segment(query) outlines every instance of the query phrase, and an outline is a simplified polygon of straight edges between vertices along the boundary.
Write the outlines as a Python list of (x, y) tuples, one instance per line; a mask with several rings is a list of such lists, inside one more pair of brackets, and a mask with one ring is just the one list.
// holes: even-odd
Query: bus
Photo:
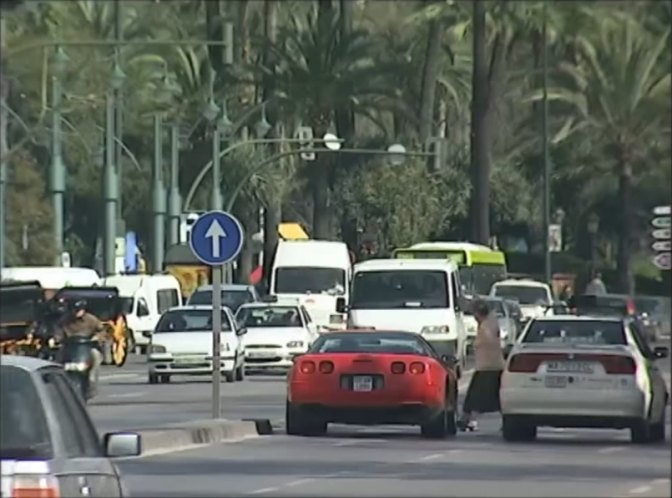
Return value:
[(486, 246), (467, 242), (423, 242), (404, 248), (399, 248), (393, 251), (393, 258), (414, 259), (450, 259), (458, 265), (461, 284), (465, 295), (471, 297), (477, 295), (488, 295), (492, 286), (496, 282), (507, 278), (506, 258), (504, 253)]

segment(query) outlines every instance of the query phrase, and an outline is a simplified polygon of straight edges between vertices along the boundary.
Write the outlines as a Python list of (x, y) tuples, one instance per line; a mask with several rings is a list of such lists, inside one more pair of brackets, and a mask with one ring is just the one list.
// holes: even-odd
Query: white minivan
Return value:
[(454, 358), (458, 376), (463, 371), (466, 357), (466, 335), (464, 331), (461, 288), (457, 266), (451, 260), (425, 260), (380, 259), (366, 261), (355, 265), (349, 304), (346, 308), (344, 301), (339, 300), (338, 309), (348, 311), (348, 326), (352, 328), (368, 328), (417, 332), (429, 341), (440, 355)]
[(149, 343), (149, 338), (142, 334), (146, 332), (152, 332), (162, 314), (168, 309), (182, 305), (181, 289), (178, 281), (173, 275), (114, 275), (104, 279), (101, 285), (109, 287), (116, 287), (124, 303), (124, 309), (128, 326), (133, 332), (134, 345), (143, 351)]
[(320, 331), (339, 330), (345, 328), (346, 314), (336, 312), (336, 300), (340, 297), (347, 301), (349, 294), (349, 284), (352, 272), (350, 255), (346, 244), (342, 242), (314, 240), (300, 240), (282, 241), (278, 243), (273, 265), (270, 284), (270, 295), (286, 298), (296, 298), (305, 307), (314, 323), (318, 326)]

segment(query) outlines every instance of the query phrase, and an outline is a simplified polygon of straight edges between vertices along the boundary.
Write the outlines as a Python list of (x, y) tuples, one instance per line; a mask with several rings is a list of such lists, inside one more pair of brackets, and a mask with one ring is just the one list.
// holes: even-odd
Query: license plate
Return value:
[(551, 362), (547, 363), (546, 370), (548, 372), (577, 373), (590, 374), (594, 373), (594, 368), (591, 363), (570, 361), (571, 362)]
[(353, 381), (353, 390), (360, 392), (369, 392), (373, 390), (373, 378), (369, 376), (354, 376)]
[(545, 386), (549, 388), (563, 388), (567, 386), (567, 377), (563, 376), (545, 376)]
[(275, 352), (271, 351), (254, 351), (249, 353), (250, 357), (257, 358), (266, 358), (278, 356), (279, 355)]
[(204, 358), (200, 356), (184, 356), (180, 357), (176, 357), (174, 358), (174, 362), (178, 364), (185, 364), (198, 363), (204, 361)]

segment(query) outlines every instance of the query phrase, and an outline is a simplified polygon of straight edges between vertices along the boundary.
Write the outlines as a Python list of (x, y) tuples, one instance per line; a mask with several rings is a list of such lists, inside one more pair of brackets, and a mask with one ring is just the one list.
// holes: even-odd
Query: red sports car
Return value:
[(429, 438), (441, 438), (456, 434), (457, 380), (455, 372), (449, 367), (450, 359), (440, 357), (425, 339), (416, 333), (389, 331), (344, 331), (324, 334), (313, 343), (307, 353), (296, 357), (288, 376), (288, 397), (286, 407), (286, 432), (291, 435), (317, 436), (326, 433), (328, 423), (367, 425), (397, 424), (420, 425), (422, 436)]

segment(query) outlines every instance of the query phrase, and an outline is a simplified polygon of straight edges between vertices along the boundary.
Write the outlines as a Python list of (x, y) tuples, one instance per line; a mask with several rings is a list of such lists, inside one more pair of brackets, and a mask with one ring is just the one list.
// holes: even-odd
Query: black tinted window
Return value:
[(450, 307), (448, 292), (447, 274), (443, 271), (429, 270), (390, 270), (388, 271), (367, 271), (358, 273), (354, 276), (351, 303), (351, 309), (394, 309), (410, 307), (433, 308), (446, 308)]
[(310, 352), (315, 353), (371, 353), (394, 354), (413, 354), (429, 356), (433, 356), (431, 350), (424, 345), (421, 341), (409, 334), (390, 334), (366, 333), (360, 334), (351, 332), (344, 334), (328, 334), (320, 337), (312, 346)]
[(519, 285), (497, 285), (495, 288), (494, 295), (501, 298), (513, 299), (522, 305), (549, 305), (549, 297), (546, 289), (542, 287)]
[(620, 322), (592, 320), (588, 321), (578, 321), (545, 320), (541, 321), (534, 321), (530, 326), (522, 341), (526, 343), (568, 343), (614, 345), (623, 345), (627, 344), (623, 326)]
[[(159, 333), (180, 332), (203, 332), (212, 331), (212, 309), (200, 309), (198, 310), (175, 310), (165, 313), (160, 319), (156, 327), (155, 332)], [(221, 315), (222, 331), (231, 331), (231, 326), (226, 312), (222, 310)]]
[(472, 293), (474, 294), (487, 295), (489, 292), (493, 284), (506, 278), (506, 267), (502, 265), (492, 264), (486, 264), (474, 263), (471, 268), (471, 279)]
[(50, 434), (45, 415), (44, 409), (37, 390), (29, 373), (16, 367), (3, 365), (0, 370), (0, 459), (48, 459), (53, 458), (53, 450), (50, 439)]
[(158, 312), (162, 313), (169, 309), (179, 305), (179, 296), (177, 290), (173, 289), (165, 289), (157, 292), (157, 298)]
[(281, 267), (276, 270), (275, 277), (275, 292), (279, 294), (299, 294), (312, 293), (317, 294), (344, 295), (346, 287), (346, 273), (343, 269), (337, 268), (305, 267)]

